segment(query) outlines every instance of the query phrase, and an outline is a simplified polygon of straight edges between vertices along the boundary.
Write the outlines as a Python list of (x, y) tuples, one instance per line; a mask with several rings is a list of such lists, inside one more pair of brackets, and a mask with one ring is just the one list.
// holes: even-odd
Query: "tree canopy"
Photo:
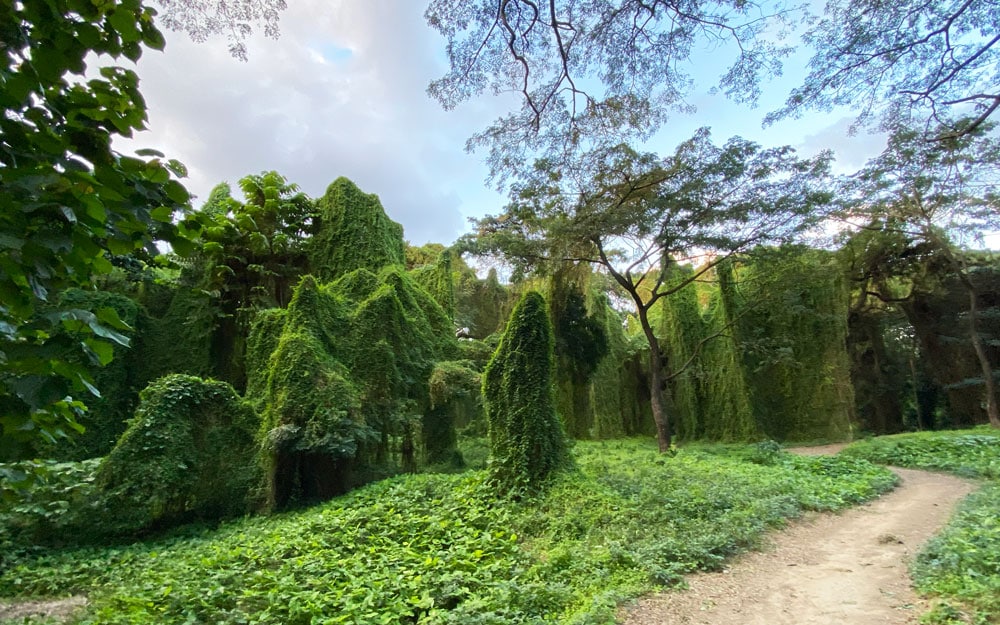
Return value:
[[(863, 0), (827, 0), (824, 15), (804, 36), (804, 42), (815, 50), (804, 83), (791, 93), (784, 107), (768, 116), (768, 122), (812, 109), (827, 110), (839, 105), (851, 106), (858, 115), (858, 123), (890, 129), (896, 126), (920, 126), (936, 131), (938, 135), (970, 132), (987, 120), (1000, 106), (1000, 33), (1000, 15), (994, 3), (984, 0), (947, 0), (874, 3)], [(963, 124), (954, 121), (971, 116)]]
[(176, 214), (184, 212), (189, 194), (175, 178), (186, 174), (182, 165), (148, 149), (135, 156), (124, 156), (112, 148), (112, 139), (144, 128), (146, 109), (134, 71), (110, 64), (88, 74), (86, 65), (96, 58), (137, 60), (145, 48), (161, 49), (165, 42), (153, 22), (153, 12), (137, 0), (98, 4), (85, 0), (53, 0), (49, 2), (7, 2), (0, 6), (0, 86), (0, 251), (0, 403), (5, 407), (0, 417), (4, 438), (58, 437), (77, 427), (76, 418), (85, 409), (80, 397), (98, 393), (88, 369), (111, 361), (114, 343), (127, 344), (122, 323), (112, 309), (89, 311), (56, 305), (54, 295), (68, 286), (90, 286), (94, 277), (111, 273), (116, 257), (155, 253), (153, 239), (165, 239), (184, 252), (192, 222), (173, 223)]
[[(588, 167), (566, 172), (541, 159), (523, 182), (514, 185), (512, 202), (504, 213), (479, 220), (476, 244), (480, 252), (498, 252), (526, 269), (563, 261), (592, 263), (608, 273), (633, 303), (650, 351), (650, 397), (662, 451), (670, 447), (669, 417), (664, 408), (661, 349), (649, 320), (649, 310), (661, 299), (674, 294), (704, 276), (726, 258), (757, 246), (787, 240), (812, 224), (831, 197), (823, 185), (830, 164), (828, 155), (802, 161), (787, 147), (767, 149), (737, 137), (720, 147), (712, 143), (709, 132), (704, 128), (667, 158), (638, 153), (625, 146), (596, 150), (584, 161)], [(674, 282), (666, 268), (674, 264), (696, 261), (699, 269)]]
[(693, 109), (686, 99), (695, 81), (686, 67), (700, 49), (732, 52), (735, 58), (719, 80), (719, 88), (739, 101), (754, 102), (760, 94), (760, 78), (780, 74), (781, 60), (791, 49), (765, 33), (776, 33), (792, 14), (777, 4), (739, 0), (666, 2), (659, 0), (564, 0), (544, 2), (529, 0), (486, 0), (458, 3), (448, 0), (432, 0), (425, 14), (429, 24), (447, 38), (450, 69), (445, 76), (431, 83), (428, 92), (448, 109), (484, 93), (519, 93), (519, 109), (500, 118), (469, 141), (469, 147), (488, 147), (492, 175), (503, 178), (518, 171), (532, 154), (540, 153), (551, 159), (601, 143), (648, 137), (668, 118), (668, 113)]

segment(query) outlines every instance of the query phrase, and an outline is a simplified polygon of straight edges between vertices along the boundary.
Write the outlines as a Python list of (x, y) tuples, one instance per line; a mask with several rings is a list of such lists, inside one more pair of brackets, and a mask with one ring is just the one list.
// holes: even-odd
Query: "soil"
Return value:
[(78, 596), (73, 596), (60, 599), (20, 601), (10, 604), (0, 603), (0, 621), (18, 621), (28, 617), (53, 619), (57, 622), (63, 622), (69, 619), (72, 615), (85, 606), (87, 602), (86, 598)]
[[(976, 484), (951, 476), (922, 471), (894, 468), (902, 481), (896, 489), (867, 504), (836, 514), (810, 514), (771, 536), (765, 550), (743, 555), (721, 572), (700, 574), (688, 578), (688, 588), (648, 596), (622, 609), (619, 621), (626, 625), (915, 625), (929, 606), (913, 592), (908, 572), (909, 560), (918, 553), (922, 545), (946, 523), (957, 503), (974, 489)], [(841, 445), (789, 450), (807, 454), (836, 453)]]

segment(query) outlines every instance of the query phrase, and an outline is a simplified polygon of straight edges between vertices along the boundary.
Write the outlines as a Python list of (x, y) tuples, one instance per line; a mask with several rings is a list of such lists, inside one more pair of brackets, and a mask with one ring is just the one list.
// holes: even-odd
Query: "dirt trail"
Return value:
[[(903, 480), (895, 490), (870, 503), (838, 514), (813, 514), (772, 535), (769, 546), (763, 551), (744, 555), (723, 572), (691, 576), (688, 590), (671, 591), (641, 599), (637, 605), (621, 611), (623, 625), (892, 625), (916, 624), (927, 607), (912, 590), (907, 565), (923, 544), (945, 524), (958, 501), (974, 490), (975, 484), (951, 476), (907, 469), (894, 469)], [(798, 451), (805, 453), (834, 453), (839, 449), (832, 447)]]

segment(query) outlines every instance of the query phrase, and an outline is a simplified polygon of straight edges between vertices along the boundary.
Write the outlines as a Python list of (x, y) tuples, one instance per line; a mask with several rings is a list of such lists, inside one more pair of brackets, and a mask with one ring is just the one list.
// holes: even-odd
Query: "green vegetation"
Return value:
[(390, 478), (309, 510), (230, 522), (215, 530), (191, 528), (170, 536), (128, 546), (61, 550), (11, 557), (0, 575), (0, 595), (21, 597), (86, 593), (91, 602), (81, 623), (302, 623), (325, 622), (491, 624), (548, 622), (612, 624), (616, 601), (665, 584), (676, 584), (689, 571), (718, 568), (726, 557), (755, 545), (762, 532), (807, 509), (834, 510), (872, 497), (894, 485), (893, 475), (861, 460), (838, 458), (798, 458), (774, 451), (763, 465), (739, 457), (680, 451), (673, 459), (660, 455), (651, 441), (624, 440), (604, 443), (577, 443), (574, 452), (579, 471), (556, 476), (546, 494), (520, 502), (497, 500), (484, 471), (454, 475), (421, 474)]
[(865, 458), (875, 462), (924, 469), (948, 471), (967, 478), (984, 478), (988, 480), (982, 488), (964, 501), (947, 527), (927, 545), (917, 558), (912, 568), (915, 584), (920, 591), (941, 598), (924, 622), (936, 624), (962, 623), (989, 624), (1000, 620), (1000, 517), (996, 514), (1000, 507), (1000, 433), (990, 427), (971, 430), (915, 433), (884, 437), (857, 442), (840, 455), (855, 458)]
[(502, 494), (516, 497), (536, 491), (548, 481), (554, 472), (567, 466), (566, 438), (556, 413), (553, 389), (554, 361), (554, 339), (544, 298), (537, 292), (531, 291), (526, 293), (516, 305), (496, 351), (486, 368), (483, 377), (483, 398), (489, 429), (491, 452), (490, 466), (491, 478)]

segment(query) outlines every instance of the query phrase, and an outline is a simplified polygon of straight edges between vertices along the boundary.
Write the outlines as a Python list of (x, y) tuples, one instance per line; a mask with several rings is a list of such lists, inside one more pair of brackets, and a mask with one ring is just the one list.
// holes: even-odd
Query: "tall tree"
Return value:
[[(511, 203), (503, 214), (478, 221), (479, 251), (498, 252), (526, 266), (561, 260), (591, 263), (612, 277), (632, 301), (649, 350), (649, 385), (652, 411), (661, 452), (670, 448), (670, 395), (664, 391), (667, 377), (660, 345), (649, 318), (650, 309), (661, 300), (708, 276), (715, 266), (729, 257), (756, 246), (790, 239), (810, 223), (817, 210), (831, 199), (822, 186), (828, 170), (829, 155), (801, 161), (789, 147), (768, 149), (736, 137), (720, 147), (713, 144), (704, 128), (665, 159), (622, 146), (596, 151), (572, 170), (561, 170), (548, 161), (539, 161), (523, 182), (514, 186)], [(672, 263), (700, 261), (697, 269), (679, 280), (667, 280), (674, 273), (663, 270)]]
[(661, 0), (482, 0), (471, 2), (432, 0), (424, 16), (447, 40), (450, 71), (430, 85), (429, 91), (447, 110), (479, 94), (518, 93), (519, 109), (496, 120), (492, 126), (470, 139), (469, 147), (488, 147), (492, 175), (502, 178), (519, 171), (538, 152), (551, 159), (595, 145), (649, 137), (672, 112), (692, 110), (686, 97), (695, 81), (685, 68), (700, 49), (718, 59), (721, 50), (735, 58), (720, 79), (718, 88), (740, 101), (754, 102), (760, 92), (760, 78), (780, 74), (782, 57), (791, 51), (763, 33), (775, 34), (794, 12), (784, 10), (779, 2), (732, 0), (666, 2)]
[[(897, 246), (901, 237), (905, 248), (892, 261), (898, 271), (905, 271), (914, 261), (930, 263), (959, 280), (968, 294), (968, 337), (980, 366), (986, 409), (991, 423), (1000, 427), (1000, 411), (992, 366), (979, 326), (980, 320), (979, 301), (982, 296), (970, 271), (976, 259), (962, 244), (1000, 227), (1000, 177), (996, 166), (1000, 163), (1000, 141), (991, 135), (992, 124), (984, 123), (974, 130), (933, 142), (925, 141), (922, 129), (901, 128), (891, 135), (886, 150), (853, 178), (848, 187), (844, 210), (846, 219), (863, 221), (896, 234)], [(879, 275), (869, 270), (862, 280), (878, 283)], [(878, 290), (863, 288), (863, 295), (880, 295)]]
[(113, 354), (111, 342), (128, 343), (118, 331), (126, 328), (111, 309), (89, 311), (56, 305), (54, 294), (70, 286), (92, 287), (92, 278), (112, 272), (112, 256), (155, 251), (152, 240), (163, 237), (181, 251), (188, 247), (184, 235), (191, 222), (185, 220), (175, 227), (172, 220), (185, 210), (189, 194), (174, 177), (185, 173), (182, 165), (150, 150), (128, 157), (113, 150), (112, 140), (145, 128), (146, 112), (135, 72), (115, 65), (101, 66), (97, 72), (87, 72), (87, 64), (125, 57), (136, 61), (146, 48), (161, 49), (165, 42), (153, 22), (153, 12), (136, 0), (107, 3), (84, 0), (51, 0), (44, 2), (0, 2), (0, 239), (0, 421), (4, 440), (61, 436), (79, 427), (75, 419), (84, 408), (80, 397), (96, 393), (88, 368), (109, 362)]
[[(836, 105), (850, 105), (858, 114), (859, 124), (872, 122), (886, 130), (899, 125), (926, 125), (924, 130), (935, 130), (939, 135), (969, 132), (982, 125), (1000, 106), (1000, 12), (991, 0), (908, 0), (874, 3), (867, 0), (827, 0), (824, 16), (807, 32), (803, 40), (816, 51), (809, 63), (810, 70), (801, 86), (793, 90), (784, 107), (768, 116), (768, 122), (811, 109), (829, 110)], [(975, 112), (970, 122), (955, 125), (949, 121), (967, 116), (970, 110)]]

